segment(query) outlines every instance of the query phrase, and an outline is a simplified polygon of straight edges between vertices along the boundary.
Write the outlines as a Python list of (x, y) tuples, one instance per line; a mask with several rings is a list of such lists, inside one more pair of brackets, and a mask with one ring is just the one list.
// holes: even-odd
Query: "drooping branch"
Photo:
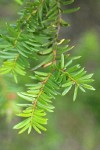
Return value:
[[(17, 75), (23, 75), (23, 76), (27, 75), (30, 79), (30, 84), (24, 83), (27, 84), (27, 92), (18, 92), (19, 97), (27, 101), (27, 103), (23, 102), (22, 104), (18, 104), (18, 106), (23, 108), (21, 112), (17, 114), (17, 115), (25, 119), (13, 127), (16, 129), (20, 129), (19, 133), (22, 133), (27, 130), (29, 134), (33, 128), (35, 130), (39, 133), (41, 133), (41, 130), (46, 131), (45, 124), (47, 124), (46, 112), (53, 112), (54, 107), (52, 104), (52, 99), (56, 99), (56, 95), (60, 94), (64, 95), (68, 93), (72, 89), (73, 85), (75, 86), (73, 100), (75, 101), (77, 94), (79, 89), (85, 93), (85, 89), (96, 90), (92, 86), (88, 85), (94, 80), (90, 78), (94, 75), (92, 74), (87, 75), (83, 68), (81, 69), (79, 65), (73, 63), (73, 60), (79, 59), (81, 57), (71, 57), (69, 52), (73, 47), (69, 46), (69, 39), (59, 39), (59, 36), (61, 27), (70, 25), (62, 18), (62, 13), (69, 13), (76, 12), (80, 7), (76, 8), (64, 10), (62, 8), (63, 5), (68, 5), (74, 2), (72, 0), (39, 0), (35, 0), (27, 3), (25, 9), (20, 13), (21, 15), (17, 22), (15, 26), (8, 26), (8, 35), (1, 35), (1, 40), (2, 42), (0, 46), (0, 56), (2, 60), (7, 59), (3, 63), (0, 69), (0, 73), (5, 74), (12, 73), (17, 82)], [(32, 61), (36, 62), (36, 65), (32, 66), (30, 62), (34, 62)], [(28, 76), (29, 71), (31, 76)]]

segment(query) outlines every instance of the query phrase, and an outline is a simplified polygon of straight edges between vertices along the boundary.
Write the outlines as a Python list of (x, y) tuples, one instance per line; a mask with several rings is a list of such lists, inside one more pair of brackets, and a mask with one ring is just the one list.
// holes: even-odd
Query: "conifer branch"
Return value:
[[(41, 130), (46, 131), (45, 125), (48, 119), (45, 117), (47, 112), (53, 112), (54, 107), (52, 104), (52, 99), (56, 99), (56, 95), (60, 94), (65, 95), (72, 89), (73, 85), (75, 86), (73, 98), (75, 102), (79, 88), (83, 93), (86, 90), (84, 89), (95, 90), (90, 84), (94, 80), (90, 78), (92, 78), (93, 74), (87, 75), (85, 70), (78, 65), (73, 63), (73, 61), (81, 57), (71, 57), (68, 52), (74, 48), (69, 46), (69, 39), (59, 39), (60, 29), (64, 26), (70, 26), (62, 17), (62, 13), (69, 13), (76, 12), (80, 8), (76, 8), (64, 10), (62, 8), (63, 5), (68, 5), (74, 2), (73, 0), (66, 0), (68, 1), (62, 0), (33, 0), (35, 1), (28, 2), (25, 7), (23, 11), (21, 11), (20, 16), (15, 26), (9, 25), (7, 35), (3, 34), (1, 35), (0, 54), (0, 58), (4, 61), (0, 69), (0, 73), (3, 74), (12, 73), (17, 83), (17, 76), (20, 75), (24, 76), (27, 75), (28, 77), (28, 72), (31, 74), (30, 79), (31, 84), (26, 84), (27, 88), (27, 92), (18, 92), (19, 97), (27, 101), (27, 103), (18, 104), (18, 106), (23, 109), (16, 115), (25, 119), (13, 127), (16, 129), (20, 129), (19, 133), (23, 133), (24, 131), (28, 130), (28, 135), (33, 129), (39, 133), (41, 133)], [(30, 62), (33, 62), (33, 59), (37, 63), (33, 67)]]

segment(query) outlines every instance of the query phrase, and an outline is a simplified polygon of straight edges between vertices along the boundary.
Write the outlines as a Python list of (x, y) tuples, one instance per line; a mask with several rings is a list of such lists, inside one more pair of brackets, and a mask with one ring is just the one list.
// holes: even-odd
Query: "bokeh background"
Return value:
[[(61, 36), (66, 37), (71, 39), (71, 44), (76, 46), (75, 47), (72, 54), (77, 55), (82, 55), (82, 57), (78, 62), (87, 69), (89, 73), (94, 72), (94, 77), (95, 81), (93, 84), (96, 89), (96, 92), (79, 93), (76, 102), (72, 102), (72, 93), (70, 92), (67, 96), (63, 97), (58, 97), (54, 100), (54, 104), (56, 108), (54, 113), (48, 114), (49, 121), (47, 126), (48, 130), (47, 132), (40, 135), (33, 133), (29, 135), (25, 133), (19, 136), (16, 131), (12, 130), (13, 126), (19, 119), (15, 116), (17, 110), (16, 103), (20, 101), (16, 95), (16, 91), (22, 87), (24, 81), (20, 80), (19, 86), (14, 83), (11, 78), (0, 76), (0, 150), (100, 150), (100, 0), (76, 0), (72, 6), (80, 6), (81, 10), (76, 13), (68, 15), (63, 17), (68, 20), (71, 25), (68, 29), (64, 28), (61, 32)], [(14, 0), (0, 0), (0, 33), (4, 32), (6, 28), (6, 22), (11, 23), (15, 22), (18, 17), (17, 12), (21, 9), (19, 5), (14, 2)]]

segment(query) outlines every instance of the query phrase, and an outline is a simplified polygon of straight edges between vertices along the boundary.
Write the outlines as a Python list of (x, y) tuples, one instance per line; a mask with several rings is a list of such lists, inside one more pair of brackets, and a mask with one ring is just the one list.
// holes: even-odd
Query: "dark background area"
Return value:
[[(19, 100), (15, 93), (18, 88), (12, 80), (10, 82), (6, 77), (6, 79), (0, 76), (0, 132), (0, 150), (100, 150), (100, 0), (76, 0), (74, 4), (69, 7), (81, 6), (81, 10), (76, 13), (68, 15), (64, 15), (64, 17), (71, 25), (71, 27), (65, 28), (61, 31), (61, 36), (66, 37), (71, 39), (71, 44), (76, 46), (75, 47), (72, 54), (76, 55), (80, 55), (83, 57), (78, 62), (87, 69), (89, 73), (94, 72), (94, 77), (95, 81), (93, 85), (96, 89), (95, 93), (88, 90), (86, 94), (79, 92), (76, 102), (73, 102), (72, 99), (73, 92), (70, 92), (67, 96), (63, 97), (58, 97), (54, 100), (54, 104), (56, 108), (54, 113), (48, 114), (49, 119), (47, 128), (48, 128), (47, 132), (40, 135), (36, 133), (31, 133), (31, 135), (27, 135), (27, 132), (21, 135), (17, 135), (16, 131), (12, 130), (14, 124), (18, 121), (15, 115), (17, 109), (16, 104)], [(17, 12), (22, 8), (12, 0), (0, 0), (0, 32), (6, 31), (6, 22), (10, 23), (14, 23), (18, 17)], [(24, 83), (22, 82), (20, 85)]]

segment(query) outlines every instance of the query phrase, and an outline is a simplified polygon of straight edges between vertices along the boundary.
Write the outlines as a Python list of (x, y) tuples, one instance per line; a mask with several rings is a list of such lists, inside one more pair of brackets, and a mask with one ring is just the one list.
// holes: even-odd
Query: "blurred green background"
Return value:
[[(16, 95), (16, 91), (18, 91), (20, 86), (21, 89), (24, 82), (21, 78), (20, 80), (19, 86), (15, 84), (12, 80), (10, 76), (4, 77), (0, 75), (0, 150), (100, 150), (100, 0), (76, 0), (73, 6), (80, 6), (82, 9), (78, 12), (70, 15), (64, 16), (71, 24), (71, 27), (65, 28), (61, 31), (61, 36), (69, 38), (73, 41), (70, 42), (75, 45), (73, 52), (74, 55), (82, 55), (82, 57), (78, 62), (87, 69), (89, 73), (94, 72), (94, 76), (95, 82), (93, 83), (96, 90), (95, 92), (79, 93), (77, 100), (74, 103), (72, 100), (72, 93), (70, 93), (65, 97), (58, 97), (54, 100), (54, 104), (56, 108), (54, 113), (48, 114), (49, 121), (48, 122), (48, 127), (47, 125), (48, 131), (39, 136), (37, 133), (32, 133), (29, 135), (25, 133), (19, 136), (16, 131), (12, 130), (13, 125), (18, 121), (18, 118), (14, 116), (17, 110), (16, 104), (19, 100)], [(12, 0), (0, 0), (0, 34), (6, 29), (6, 22), (11, 23), (15, 22), (18, 16), (17, 13), (21, 8)]]

